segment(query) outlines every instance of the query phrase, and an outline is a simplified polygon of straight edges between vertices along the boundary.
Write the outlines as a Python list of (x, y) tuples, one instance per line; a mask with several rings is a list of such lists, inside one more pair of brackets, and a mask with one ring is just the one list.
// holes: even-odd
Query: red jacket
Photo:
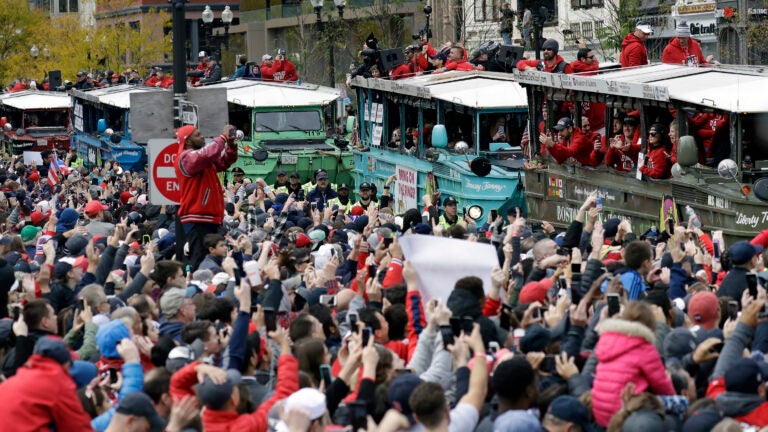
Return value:
[[(768, 402), (763, 402), (752, 411), (742, 416), (734, 416), (733, 419), (739, 422), (754, 426), (760, 428), (768, 426)], [(719, 395), (726, 393), (724, 377), (718, 377), (711, 380), (706, 392), (705, 396), (717, 400)]]
[(32, 355), (23, 367), (19, 368), (14, 376), (0, 384), (0, 419), (3, 419), (3, 430), (24, 432), (57, 430), (58, 431), (92, 431), (91, 418), (84, 410), (77, 394), (76, 386), (70, 374), (55, 360), (37, 355)]
[[(207, 68), (207, 62), (201, 61), (194, 70), (198, 71), (205, 71)], [(202, 78), (200, 77), (190, 77), (189, 80), (190, 84), (194, 85), (196, 83)]]
[(146, 86), (153, 87), (170, 88), (173, 84), (173, 78), (165, 76), (161, 79), (154, 75), (148, 79), (145, 83)]
[[(606, 165), (618, 171), (627, 172), (632, 171), (637, 162), (638, 155), (641, 150), (641, 147), (639, 143), (639, 126), (635, 131), (634, 135), (627, 151), (623, 151), (612, 147), (608, 147), (605, 156)], [(622, 141), (626, 146), (626, 139), (624, 135), (619, 135)]]
[(273, 72), (273, 71), (275, 67), (274, 63), (274, 61), (272, 65), (268, 65), (266, 62), (262, 62), (261, 66), (260, 64), (261, 76), (263, 81), (274, 81)]
[(714, 151), (718, 143), (714, 143), (714, 138), (719, 129), (728, 128), (729, 120), (728, 114), (714, 113), (698, 113), (693, 116), (688, 118), (689, 122), (691, 135), (695, 135), (703, 148), (703, 153), (699, 155), (700, 162), (704, 163), (708, 160), (714, 158)]
[[(205, 432), (266, 432), (268, 428), (267, 421), (269, 412), (276, 402), (287, 397), (299, 389), (298, 378), (298, 363), (295, 357), (289, 354), (283, 354), (278, 358), (277, 375), (277, 383), (275, 391), (268, 400), (260, 404), (257, 410), (250, 414), (241, 415), (234, 411), (220, 411), (206, 408), (201, 416)], [(195, 368), (200, 362), (196, 361), (179, 370), (172, 376), (169, 390), (172, 397), (180, 399), (188, 395), (195, 396), (193, 387), (198, 382)]]
[(644, 43), (637, 38), (633, 33), (629, 33), (624, 39), (621, 44), (620, 63), (623, 68), (636, 66), (640, 66), (648, 64), (647, 51)]
[[(298, 75), (294, 64), (287, 60), (274, 60), (272, 67), (268, 69), (272, 76), (271, 78), (275, 81), (289, 81), (294, 82), (298, 80)], [(264, 75), (263, 68), (262, 71), (262, 79)]]
[(221, 225), (223, 219), (224, 209), (224, 203), (221, 184), (216, 172), (227, 170), (237, 159), (237, 149), (226, 145), (226, 139), (223, 135), (215, 138), (213, 142), (198, 150), (185, 149), (180, 145), (175, 168), (181, 191), (181, 198), (178, 213), (183, 223), (205, 223)]
[(406, 78), (413, 76), (416, 71), (413, 63), (404, 63), (399, 65), (393, 69), (390, 76), (391, 80), (396, 80)]
[[(564, 59), (558, 54), (556, 57), (554, 62), (550, 64), (543, 60), (521, 60), (517, 63), (517, 67), (519, 71), (524, 71), (527, 66), (538, 68), (540, 61), (543, 67), (542, 71), (551, 73), (557, 69), (559, 64), (564, 63)], [(562, 66), (564, 72), (568, 69), (568, 65), (566, 64)]]
[(699, 43), (694, 39), (689, 37), (688, 40), (687, 47), (683, 48), (676, 36), (664, 48), (661, 60), (664, 63), (668, 63), (682, 65), (694, 66), (707, 63), (706, 59), (703, 54)]
[(642, 174), (653, 179), (668, 179), (671, 175), (671, 167), (670, 156), (666, 148), (660, 146), (649, 151), (645, 159), (644, 166), (639, 168)]
[(574, 126), (570, 144), (563, 142), (557, 143), (548, 150), (558, 163), (561, 164), (569, 158), (573, 158), (581, 164), (585, 166), (594, 166), (592, 160), (591, 156), (594, 146), (593, 141), (578, 128)]

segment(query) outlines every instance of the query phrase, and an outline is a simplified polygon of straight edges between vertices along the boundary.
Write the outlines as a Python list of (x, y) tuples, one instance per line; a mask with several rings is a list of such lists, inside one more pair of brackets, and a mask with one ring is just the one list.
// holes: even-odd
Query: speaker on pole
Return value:
[(53, 70), (48, 73), (49, 79), (49, 87), (51, 90), (55, 90), (57, 88), (62, 86), (61, 71), (59, 70)]
[(405, 57), (402, 48), (395, 48), (393, 49), (381, 50), (379, 54), (382, 66), (386, 70), (390, 70), (404, 63)]

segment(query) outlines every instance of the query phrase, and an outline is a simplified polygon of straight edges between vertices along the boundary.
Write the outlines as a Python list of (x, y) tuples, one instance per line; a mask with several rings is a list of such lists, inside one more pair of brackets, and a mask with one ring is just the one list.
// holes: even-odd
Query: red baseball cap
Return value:
[(96, 200), (92, 200), (85, 207), (84, 211), (86, 215), (92, 217), (97, 215), (101, 211), (105, 210), (109, 210), (109, 207)]
[(295, 243), (296, 247), (302, 248), (310, 245), (310, 239), (307, 235), (303, 233), (299, 233), (296, 239)]

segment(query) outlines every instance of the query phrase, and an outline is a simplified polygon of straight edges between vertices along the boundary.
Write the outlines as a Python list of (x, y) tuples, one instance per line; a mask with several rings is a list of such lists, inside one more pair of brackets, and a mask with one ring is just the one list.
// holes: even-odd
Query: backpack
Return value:
[[(561, 61), (561, 62), (557, 64), (551, 73), (557, 73), (561, 74), (564, 73), (568, 63), (564, 61)], [(537, 66), (537, 70), (539, 71), (543, 71), (547, 68), (543, 60), (540, 60)]]

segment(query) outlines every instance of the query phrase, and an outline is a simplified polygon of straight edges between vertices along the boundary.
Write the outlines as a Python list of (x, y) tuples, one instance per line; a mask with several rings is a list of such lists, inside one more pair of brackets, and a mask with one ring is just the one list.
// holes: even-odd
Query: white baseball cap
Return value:
[(264, 54), (262, 57), (262, 61), (266, 61), (271, 60), (274, 58), (269, 54)]
[(198, 57), (206, 57), (206, 52), (204, 51), (200, 51), (198, 55)]
[(636, 29), (640, 30), (644, 33), (647, 34), (651, 34), (653, 33), (653, 29), (651, 25), (649, 24), (638, 24), (636, 27)]

